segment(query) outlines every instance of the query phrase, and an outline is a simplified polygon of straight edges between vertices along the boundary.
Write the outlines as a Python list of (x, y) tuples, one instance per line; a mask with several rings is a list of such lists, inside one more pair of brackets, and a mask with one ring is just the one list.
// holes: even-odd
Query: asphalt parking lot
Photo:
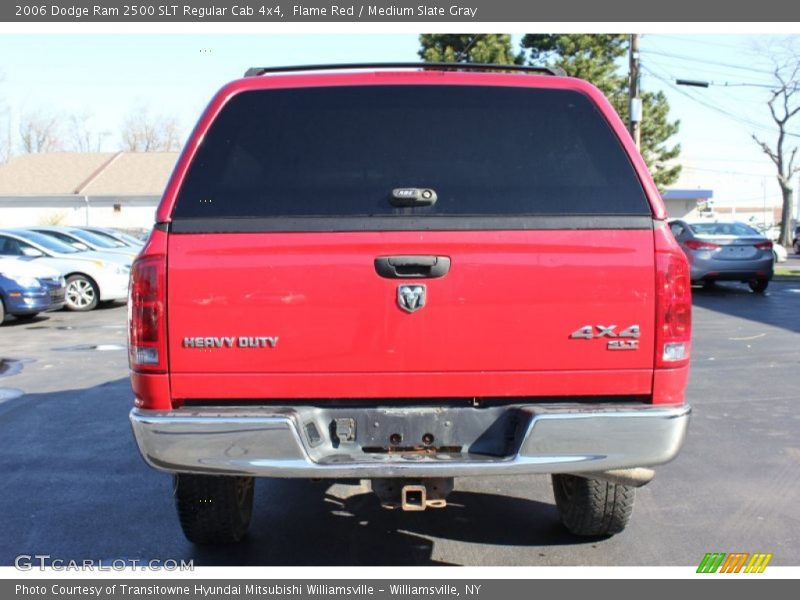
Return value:
[(0, 512), (3, 516), (0, 564), (9, 566), (19, 554), (47, 554), (59, 559), (194, 559), (195, 565), (697, 565), (705, 552), (772, 552), (772, 565), (800, 565), (800, 346), (800, 280), (774, 281), (765, 296), (754, 295), (744, 286), (732, 283), (695, 291), (693, 359), (689, 398), (695, 409), (687, 443), (677, 460), (658, 469), (655, 481), (639, 491), (631, 524), (625, 532), (610, 539), (583, 539), (567, 534), (558, 521), (548, 477), (458, 479), (448, 508), (417, 513), (386, 512), (362, 486), (286, 480), (258, 480), (251, 535), (239, 547), (218, 549), (196, 548), (183, 538), (172, 506), (170, 477), (147, 468), (137, 453), (127, 420), (131, 402), (125, 351), (125, 306), (116, 305), (85, 314), (58, 312), (27, 322), (10, 322), (0, 328), (0, 423)]

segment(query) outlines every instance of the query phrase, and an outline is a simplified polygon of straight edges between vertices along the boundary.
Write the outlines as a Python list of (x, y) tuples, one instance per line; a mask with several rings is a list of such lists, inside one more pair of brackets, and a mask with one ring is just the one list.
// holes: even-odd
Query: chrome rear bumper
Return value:
[[(170, 411), (132, 410), (130, 416), (136, 440), (146, 463), (157, 469), (176, 472), (294, 478), (337, 478), (440, 477), (542, 473), (588, 473), (658, 465), (673, 460), (683, 443), (691, 411), (689, 405), (661, 407), (644, 405), (570, 404), (532, 404), (488, 409), (472, 408), (413, 407), (393, 409), (294, 407), (183, 408)], [(427, 450), (421, 445), (414, 450), (376, 451), (371, 445), (378, 437), (369, 428), (388, 430), (410, 422), (410, 431), (435, 430), (439, 440), (453, 432), (446, 451)], [(353, 441), (334, 435), (333, 422), (343, 416), (354, 424)], [(462, 451), (451, 450), (458, 439), (463, 440)], [(507, 451), (498, 451), (501, 437)], [(317, 435), (308, 431), (312, 423)]]

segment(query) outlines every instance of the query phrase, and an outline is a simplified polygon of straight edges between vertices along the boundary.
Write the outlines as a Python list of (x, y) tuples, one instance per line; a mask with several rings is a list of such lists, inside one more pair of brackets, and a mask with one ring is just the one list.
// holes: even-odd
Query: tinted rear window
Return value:
[(759, 231), (743, 223), (694, 223), (689, 225), (690, 229), (697, 235), (711, 235), (734, 236), (744, 237), (753, 236), (761, 237), (762, 235)]
[[(174, 218), (379, 216), (650, 215), (650, 209), (641, 186), (623, 148), (592, 101), (576, 91), (522, 88), (421, 85), (417, 86), (364, 86), (252, 91), (238, 94), (225, 105), (204, 139), (179, 192)], [(394, 207), (389, 200), (392, 189), (406, 187), (433, 188), (439, 199), (432, 207)]]

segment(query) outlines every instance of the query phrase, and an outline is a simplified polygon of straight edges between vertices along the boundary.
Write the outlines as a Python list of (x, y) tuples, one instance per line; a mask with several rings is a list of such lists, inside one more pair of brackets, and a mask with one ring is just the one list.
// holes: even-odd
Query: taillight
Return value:
[(145, 255), (135, 261), (132, 268), (128, 304), (129, 338), (128, 343), (130, 368), (135, 371), (158, 372), (166, 372), (166, 331), (165, 300), (166, 294), (165, 255)]
[[(656, 295), (656, 367), (667, 368), (679, 367), (688, 363), (690, 352), (691, 326), (691, 286), (688, 264), (684, 255), (670, 246), (674, 245), (665, 238), (661, 239), (657, 232), (656, 253), (657, 284)], [(663, 244), (667, 248), (659, 248)]]
[(771, 241), (766, 241), (764, 242), (760, 242), (755, 244), (755, 248), (765, 250), (772, 250), (773, 246), (773, 242)]
[(684, 242), (687, 247), (693, 250), (716, 250), (722, 247), (718, 244), (696, 240), (688, 240)]

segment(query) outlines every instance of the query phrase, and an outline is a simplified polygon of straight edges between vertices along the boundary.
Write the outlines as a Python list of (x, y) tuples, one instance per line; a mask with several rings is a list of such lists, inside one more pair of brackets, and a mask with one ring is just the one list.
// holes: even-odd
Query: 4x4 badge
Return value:
[(425, 306), (426, 298), (426, 286), (421, 284), (407, 284), (398, 286), (397, 293), (397, 301), (400, 308), (405, 311), (412, 313), (420, 309)]
[(610, 338), (606, 346), (608, 350), (639, 350), (640, 327), (638, 324), (634, 324), (619, 332), (616, 331), (617, 325), (587, 325), (580, 328), (573, 332), (569, 337), (573, 339), (585, 339), (589, 340), (601, 338)]

